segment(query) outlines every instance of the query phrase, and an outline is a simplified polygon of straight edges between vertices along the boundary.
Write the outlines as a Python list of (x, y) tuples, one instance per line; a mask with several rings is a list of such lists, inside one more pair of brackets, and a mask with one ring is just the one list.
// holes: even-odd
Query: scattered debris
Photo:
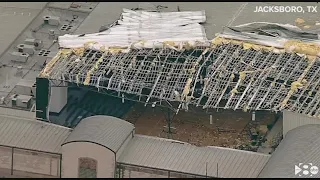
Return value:
[(70, 5), (70, 8), (76, 8), (74, 9), (79, 8), (81, 7), (81, 5), (73, 3)]

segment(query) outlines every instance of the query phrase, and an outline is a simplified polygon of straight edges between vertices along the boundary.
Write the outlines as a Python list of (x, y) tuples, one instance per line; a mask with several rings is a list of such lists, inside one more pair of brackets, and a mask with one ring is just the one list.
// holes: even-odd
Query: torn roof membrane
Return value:
[(275, 48), (278, 50), (283, 50), (290, 53), (293, 52), (304, 55), (311, 56), (320, 56), (320, 45), (319, 34), (310, 31), (302, 30), (298, 27), (293, 25), (272, 23), (260, 22), (256, 22), (254, 23), (250, 23), (233, 27), (230, 27), (225, 31), (219, 34), (217, 34), (217, 38), (213, 39), (213, 44), (216, 41), (221, 41), (221, 39), (227, 39), (235, 41), (239, 41), (239, 43), (247, 43), (254, 44), (260, 46), (265, 46)]
[(317, 28), (316, 30), (301, 29), (300, 27), (288, 24), (271, 23), (265, 22), (254, 22), (252, 23), (244, 24), (232, 27), (232, 29), (237, 31), (240, 32), (248, 32), (262, 34), (266, 33), (265, 35), (269, 35), (276, 37), (285, 37), (291, 39), (297, 39), (304, 38), (306, 39), (317, 40), (318, 38)]
[(115, 47), (126, 48), (130, 47), (135, 48), (147, 48), (162, 47), (164, 42), (189, 42), (193, 44), (196, 42), (207, 42), (207, 40), (204, 28), (198, 23), (203, 23), (206, 19), (204, 11), (169, 12), (159, 12), (134, 11), (123, 8), (122, 19), (117, 21), (117, 25), (114, 26), (105, 31), (98, 33), (82, 35), (65, 35), (59, 37), (59, 44), (61, 48), (80, 48), (89, 42), (94, 42), (92, 48), (99, 49), (103, 46), (105, 48)]

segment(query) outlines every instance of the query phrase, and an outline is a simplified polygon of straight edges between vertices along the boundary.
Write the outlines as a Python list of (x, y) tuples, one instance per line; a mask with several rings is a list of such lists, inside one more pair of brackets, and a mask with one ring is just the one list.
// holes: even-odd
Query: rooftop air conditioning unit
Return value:
[(15, 94), (11, 96), (11, 100), (9, 104), (10, 107), (15, 107), (26, 108), (30, 108), (31, 106), (31, 104), (32, 96), (22, 95)]
[(11, 60), (15, 62), (21, 62), (26, 63), (29, 57), (29, 54), (20, 52), (12, 52), (11, 55), (12, 59)]
[(31, 96), (35, 96), (35, 89), (36, 85), (35, 87), (36, 82), (31, 80), (21, 79), (19, 83), (15, 86), (15, 93), (17, 94)]
[(19, 95), (15, 94), (10, 97), (11, 100), (9, 104), (10, 107), (15, 107), (17, 103), (17, 96)]

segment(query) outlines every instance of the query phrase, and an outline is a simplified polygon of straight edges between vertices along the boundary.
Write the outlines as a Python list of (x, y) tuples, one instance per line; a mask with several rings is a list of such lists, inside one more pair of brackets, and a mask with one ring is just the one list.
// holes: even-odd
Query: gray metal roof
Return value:
[[(286, 136), (279, 145), (276, 150), (272, 155), (269, 161), (261, 172), (259, 177), (264, 178), (287, 178), (310, 177), (309, 174), (305, 176), (299, 176), (302, 172), (296, 175), (295, 174), (295, 165), (299, 165), (300, 162), (306, 164), (311, 163), (316, 166), (320, 167), (320, 124), (315, 124), (313, 125), (304, 125), (289, 131)], [(316, 175), (312, 175), (313, 178), (320, 178), (320, 172)]]
[(152, 168), (156, 168), (205, 176), (206, 174), (206, 162), (207, 164), (207, 175), (211, 177), (217, 177), (217, 162), (218, 164), (218, 177), (242, 178), (257, 177), (260, 172), (268, 160), (270, 156), (268, 155), (257, 153), (218, 147), (197, 147), (189, 144), (185, 144), (177, 142), (173, 142), (169, 140), (152, 137), (136, 135), (129, 143), (124, 151), (119, 158), (117, 162), (140, 166), (144, 166)]
[(0, 55), (7, 49), (14, 40), (24, 29), (38, 14), (45, 5), (47, 2), (20, 3), (16, 2), (0, 2), (0, 25), (1, 23), (0, 30)]
[(124, 120), (115, 117), (98, 115), (96, 116), (92, 116), (84, 119), (80, 121), (80, 123), (76, 126), (74, 130), (62, 145), (73, 142), (90, 142), (98, 144), (103, 146), (109, 149), (115, 153), (120, 148), (122, 144), (132, 132), (134, 130), (134, 126), (130, 123)]
[(315, 117), (311, 117), (303, 114), (293, 112), (285, 110), (283, 112), (283, 135), (285, 138), (286, 133), (291, 130), (301, 126), (303, 125), (312, 124), (320, 124), (320, 118)]
[(27, 119), (34, 119), (36, 118), (36, 114), (37, 113), (28, 111), (15, 109), (10, 108), (0, 107), (0, 116), (10, 116), (22, 118)]
[(4, 116), (0, 116), (0, 145), (15, 147), (34, 150), (46, 152), (59, 153), (61, 152), (61, 146), (62, 142), (66, 139), (71, 132), (71, 129), (53, 124), (40, 121), (33, 119), (29, 119), (16, 117)]

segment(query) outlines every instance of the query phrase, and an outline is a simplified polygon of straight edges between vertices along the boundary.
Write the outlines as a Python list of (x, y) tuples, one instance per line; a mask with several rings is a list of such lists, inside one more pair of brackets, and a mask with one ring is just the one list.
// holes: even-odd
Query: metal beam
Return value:
[[(150, 93), (147, 98), (145, 105), (146, 106), (150, 99), (155, 89), (160, 78), (162, 74), (162, 70), (165, 65), (163, 63), (159, 69), (157, 78), (154, 84)], [(156, 58), (154, 58), (153, 62), (158, 58), (160, 64), (161, 64), (161, 60), (159, 56), (163, 53), (164, 49), (162, 49)]]
[[(296, 108), (296, 106), (298, 109), (299, 112), (300, 110), (301, 109), (297, 107), (298, 106), (299, 106), (299, 100), (300, 102), (301, 97), (303, 96), (310, 85), (314, 82), (315, 78), (316, 77), (318, 76), (320, 72), (320, 68), (318, 68), (316, 72), (314, 72), (311, 78), (308, 82), (306, 86), (305, 86), (303, 90), (293, 105), (290, 109), (291, 111), (295, 109), (293, 108)], [(307, 101), (308, 97), (306, 97), (304, 101), (300, 104), (302, 105)], [(316, 86), (313, 86), (312, 90), (313, 88), (313, 91)], [(320, 81), (320, 76), (319, 79)], [(301, 105), (300, 108), (301, 106), (302, 107)]]

